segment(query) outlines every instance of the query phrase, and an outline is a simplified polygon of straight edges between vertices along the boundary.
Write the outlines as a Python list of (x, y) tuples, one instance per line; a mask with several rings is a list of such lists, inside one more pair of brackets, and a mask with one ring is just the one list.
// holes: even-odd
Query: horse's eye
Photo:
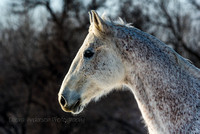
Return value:
[(86, 50), (84, 53), (84, 57), (87, 58), (91, 58), (94, 54), (95, 53), (90, 50)]

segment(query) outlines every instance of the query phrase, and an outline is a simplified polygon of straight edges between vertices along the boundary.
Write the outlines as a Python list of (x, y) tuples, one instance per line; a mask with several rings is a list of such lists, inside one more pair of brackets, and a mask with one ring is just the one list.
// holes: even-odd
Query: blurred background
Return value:
[(115, 0), (111, 1), (107, 0), (0, 0), (0, 85), (0, 134), (94, 134), (119, 134), (143, 134), (147, 133), (139, 110), (135, 101), (134, 97), (130, 91), (116, 91), (103, 98), (99, 101), (90, 103), (80, 115), (74, 116), (61, 110), (57, 100), (57, 95), (63, 79), (72, 61), (88, 32), (89, 22), (88, 15), (88, 11), (92, 9), (96, 10), (100, 14), (106, 12), (109, 17), (114, 20), (120, 17), (128, 22), (132, 23), (135, 27), (140, 29), (155, 36), (173, 48), (180, 54), (186, 58), (190, 59), (195, 66), (200, 67), (200, 0)]

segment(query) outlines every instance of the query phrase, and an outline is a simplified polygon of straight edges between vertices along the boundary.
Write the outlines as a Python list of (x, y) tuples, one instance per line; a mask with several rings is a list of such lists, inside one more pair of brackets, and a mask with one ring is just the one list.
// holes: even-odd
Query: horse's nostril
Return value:
[(74, 107), (76, 107), (80, 105), (80, 99), (78, 99), (74, 105)]
[(62, 106), (65, 106), (66, 102), (65, 98), (62, 96), (61, 95), (61, 99), (60, 102)]

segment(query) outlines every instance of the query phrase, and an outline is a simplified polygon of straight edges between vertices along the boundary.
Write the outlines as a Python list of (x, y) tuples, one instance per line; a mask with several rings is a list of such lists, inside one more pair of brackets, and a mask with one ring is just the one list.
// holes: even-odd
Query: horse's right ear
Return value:
[(105, 21), (95, 12), (97, 11), (92, 10), (89, 12), (90, 24), (94, 26), (94, 28), (95, 28), (100, 31), (103, 32), (105, 32), (107, 25)]

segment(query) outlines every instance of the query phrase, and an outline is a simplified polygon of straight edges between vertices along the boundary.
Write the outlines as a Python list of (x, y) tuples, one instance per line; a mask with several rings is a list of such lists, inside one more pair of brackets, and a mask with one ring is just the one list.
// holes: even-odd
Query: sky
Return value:
[(1, 10), (0, 15), (2, 16), (3, 15), (4, 16), (6, 12), (7, 8), (8, 2), (7, 0), (0, 0), (0, 8)]
[[(18, 17), (17, 16), (10, 13), (10, 6), (11, 2), (19, 1), (17, 0), (0, 0), (0, 30), (6, 27), (11, 27), (12, 25), (12, 28), (17, 28), (18, 26), (18, 20), (22, 19)], [(45, 25), (48, 20), (48, 15), (45, 8), (40, 6), (30, 12), (29, 11), (30, 16), (34, 17), (32, 19), (34, 22), (32, 26), (38, 30), (42, 30), (44, 25)], [(104, 12), (112, 16), (113, 15), (116, 13), (117, 9), (117, 4), (119, 0), (114, 1), (116, 2), (110, 1), (108, 0), (106, 4), (109, 8), (105, 8), (108, 10), (105, 10), (101, 8), (97, 11), (100, 15), (104, 13)], [(62, 0), (51, 0), (51, 7), (53, 7), (53, 10), (56, 11), (57, 11), (61, 10), (62, 4)], [(83, 0), (84, 4), (86, 5), (92, 0)], [(111, 11), (112, 9), (112, 13)]]
[[(0, 16), (1, 16), (0, 20), (0, 24), (6, 24), (7, 22), (7, 20), (12, 21), (12, 20), (14, 21), (15, 19), (11, 14), (9, 10), (9, 5), (10, 5), (12, 1), (13, 2), (18, 0), (0, 0)], [(99, 14), (103, 14), (105, 12), (110, 15), (113, 16), (111, 15), (115, 16), (114, 15), (117, 10), (117, 5), (119, 2), (119, 0), (114, 1), (116, 2), (110, 1), (108, 0), (106, 4), (109, 8), (105, 8), (108, 10), (103, 9), (99, 9), (98, 12)], [(33, 12), (32, 13), (36, 20), (39, 18), (40, 20), (40, 18), (44, 18), (44, 16), (46, 13), (45, 9), (44, 8), (42, 9), (43, 8), (39, 8)], [(63, 0), (51, 0), (51, 5), (55, 11), (59, 11), (61, 9), (62, 1)], [(84, 0), (84, 4), (86, 5), (92, 0)], [(112, 9), (112, 13), (111, 11)]]
[[(15, 22), (16, 18), (17, 20), (17, 17), (11, 14), (9, 9), (9, 7), (10, 9), (9, 4), (10, 6), (11, 2), (14, 2), (18, 0), (0, 0), (0, 28), (1, 30), (1, 27), (6, 27), (8, 23), (8, 21), (12, 23), (13, 22)], [(46, 20), (44, 19), (47, 19), (47, 14), (45, 9), (41, 7), (38, 8), (32, 12), (31, 11), (31, 16), (33, 16), (33, 19), (36, 20), (41, 20), (41, 22), (36, 22), (36, 26), (37, 25), (41, 25), (42, 24), (37, 24), (38, 23), (45, 23)], [(63, 0), (51, 0), (51, 5), (55, 11), (59, 11), (61, 9), (62, 1)], [(84, 3), (85, 5), (91, 1), (89, 0), (83, 0), (85, 1)], [(108, 5), (111, 5), (111, 7), (115, 7), (111, 4), (114, 2), (108, 2), (107, 6)], [(104, 11), (103, 10), (99, 10), (99, 12), (101, 15)]]
[[(14, 1), (19, 1), (17, 0), (0, 0), (0, 28), (1, 30), (1, 26), (6, 26), (4, 25), (8, 24), (8, 21), (15, 22), (16, 18), (16, 16), (12, 15), (9, 10), (9, 4)], [(106, 8), (101, 8), (97, 11), (100, 15), (104, 13), (109, 14), (111, 16), (115, 17), (117, 11), (118, 11), (117, 7), (119, 6), (120, 0), (110, 1), (112, 0), (107, 0), (106, 3)], [(36, 27), (37, 27), (41, 25), (41, 23), (45, 23), (46, 20), (47, 22), (47, 13), (44, 7), (38, 7), (37, 9), (32, 12), (31, 11), (31, 16), (33, 16), (33, 20), (38, 21), (36, 20), (40, 20), (40, 23), (39, 21), (35, 23)], [(51, 0), (51, 5), (55, 11), (57, 11), (61, 10), (62, 0)], [(84, 4), (86, 5), (92, 0), (83, 0)], [(185, 9), (181, 11), (183, 12), (187, 12), (189, 8), (187, 10)], [(183, 3), (187, 0), (181, 0), (182, 4)], [(185, 8), (187, 4), (183, 4), (185, 5), (184, 8)], [(119, 16), (122, 17), (123, 19), (123, 16)]]
[[(1, 15), (0, 20), (0, 30), (1, 28), (1, 27), (5, 27), (9, 20), (9, 22), (13, 22), (12, 21), (14, 22), (17, 18), (18, 17), (13, 17), (15, 16), (10, 13), (10, 9), (9, 5), (12, 4), (10, 3), (16, 0), (8, 1), (10, 0), (0, 0), (0, 17)], [(44, 8), (39, 8), (33, 12), (32, 13), (33, 16), (35, 20), (38, 20), (39, 17), (39, 19), (43, 18), (43, 20), (42, 20), (43, 22), (46, 18), (43, 17), (48, 15), (46, 15), (46, 12)], [(51, 0), (52, 2), (51, 1), (52, 5), (50, 6), (52, 6), (54, 10), (59, 11), (61, 8), (62, 0)], [(38, 25), (40, 24), (35, 24)]]

